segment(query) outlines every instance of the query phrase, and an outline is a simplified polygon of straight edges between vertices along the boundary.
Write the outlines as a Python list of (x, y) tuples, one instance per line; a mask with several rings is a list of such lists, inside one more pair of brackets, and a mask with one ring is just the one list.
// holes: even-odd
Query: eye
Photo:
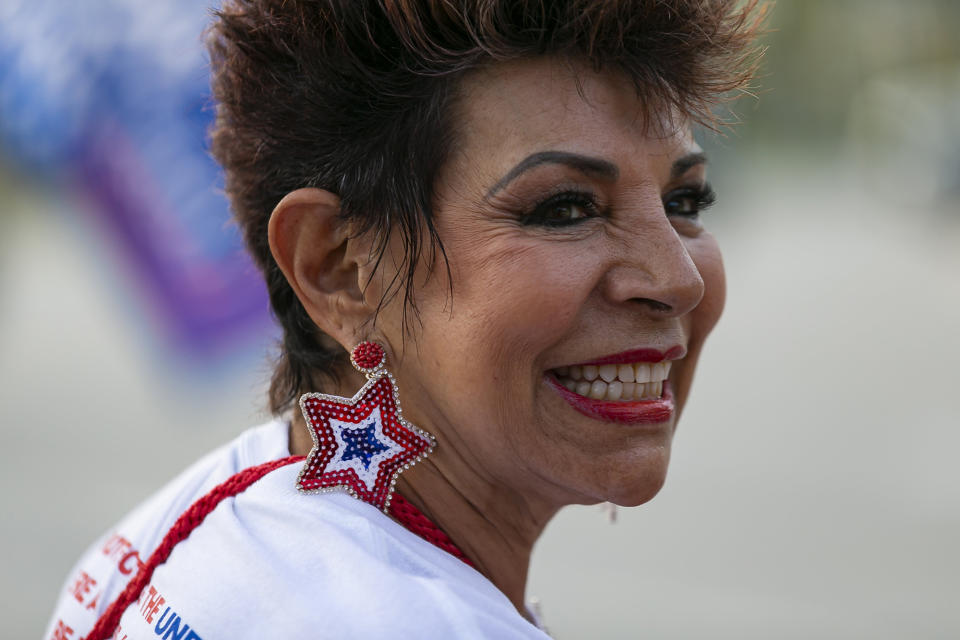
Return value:
[(703, 211), (712, 205), (716, 199), (716, 194), (708, 183), (693, 187), (683, 187), (670, 192), (664, 198), (663, 202), (665, 213), (669, 216), (678, 216), (695, 219)]
[(584, 192), (568, 191), (548, 197), (539, 203), (527, 214), (522, 217), (521, 223), (525, 225), (534, 225), (552, 227), (570, 226), (601, 214), (592, 194)]

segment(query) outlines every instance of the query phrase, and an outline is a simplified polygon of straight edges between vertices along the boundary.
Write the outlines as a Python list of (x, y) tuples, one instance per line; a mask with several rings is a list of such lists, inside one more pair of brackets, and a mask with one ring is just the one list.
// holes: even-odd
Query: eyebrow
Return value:
[(538, 166), (546, 164), (562, 164), (578, 170), (585, 174), (599, 177), (609, 180), (616, 180), (619, 176), (619, 169), (614, 163), (601, 159), (568, 152), (556, 151), (544, 151), (532, 154), (517, 164), (495, 184), (491, 187), (487, 193), (488, 198), (504, 188), (508, 184), (522, 174)]
[(699, 165), (707, 163), (707, 155), (703, 152), (694, 152), (686, 155), (675, 161), (671, 169), (671, 179), (676, 179), (680, 177), (692, 168)]
[[(573, 168), (587, 174), (614, 181), (619, 177), (619, 169), (615, 164), (603, 159), (568, 152), (556, 151), (545, 151), (531, 154), (516, 165), (488, 190), (487, 199), (497, 193), (522, 174), (538, 166), (546, 164), (562, 164)], [(671, 179), (676, 179), (680, 177), (692, 168), (707, 162), (707, 156), (702, 151), (685, 155), (674, 162), (671, 168)]]

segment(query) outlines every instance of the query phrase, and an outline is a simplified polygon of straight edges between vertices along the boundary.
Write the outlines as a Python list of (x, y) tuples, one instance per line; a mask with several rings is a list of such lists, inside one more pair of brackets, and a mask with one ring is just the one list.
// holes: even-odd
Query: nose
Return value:
[(702, 300), (705, 290), (703, 278), (684, 241), (662, 211), (659, 216), (648, 216), (640, 226), (624, 232), (621, 242), (615, 243), (612, 265), (607, 271), (604, 278), (604, 291), (609, 300), (617, 304), (632, 303), (640, 305), (651, 315), (665, 317), (683, 316), (693, 310)]

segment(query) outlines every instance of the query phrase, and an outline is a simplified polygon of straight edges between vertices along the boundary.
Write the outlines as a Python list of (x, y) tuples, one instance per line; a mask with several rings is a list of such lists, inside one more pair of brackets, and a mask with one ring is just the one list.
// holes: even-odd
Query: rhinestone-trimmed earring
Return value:
[(399, 474), (429, 455), (437, 444), (432, 435), (403, 419), (395, 378), (385, 368), (386, 355), (383, 347), (376, 342), (364, 341), (351, 352), (351, 362), (356, 369), (367, 376), (367, 381), (352, 398), (316, 393), (303, 394), (299, 403), (313, 441), (313, 446), (298, 476), (296, 486), (302, 493), (322, 493), (334, 491), (345, 491), (387, 513)]

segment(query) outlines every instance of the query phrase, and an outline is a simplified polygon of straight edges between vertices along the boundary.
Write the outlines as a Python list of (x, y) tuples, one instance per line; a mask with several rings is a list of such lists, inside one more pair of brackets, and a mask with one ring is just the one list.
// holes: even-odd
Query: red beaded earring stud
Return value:
[(315, 393), (304, 394), (300, 399), (300, 406), (313, 440), (313, 446), (298, 476), (296, 488), (303, 493), (321, 493), (335, 491), (345, 491), (387, 513), (399, 474), (421, 460), (433, 451), (435, 444), (433, 436), (403, 419), (395, 378), (385, 368), (386, 355), (382, 346), (375, 342), (364, 341), (351, 352), (351, 362), (356, 369), (367, 376), (367, 381), (352, 398)]

